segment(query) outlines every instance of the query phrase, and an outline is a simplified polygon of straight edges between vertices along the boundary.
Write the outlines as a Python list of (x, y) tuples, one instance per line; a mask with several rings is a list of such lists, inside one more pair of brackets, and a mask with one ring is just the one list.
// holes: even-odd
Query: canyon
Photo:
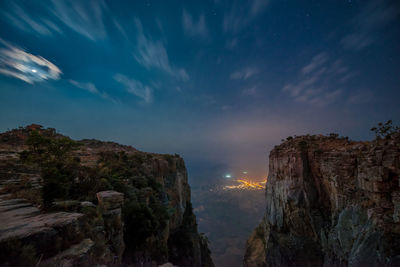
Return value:
[(333, 134), (326, 136), (321, 135), (290, 137), (271, 151), (269, 158), (269, 174), (265, 192), (266, 208), (262, 222), (256, 227), (247, 242), (244, 260), (244, 266), (252, 267), (257, 266), (400, 266), (400, 133), (396, 132), (381, 138), (367, 142), (358, 142)]
[[(46, 129), (39, 125), (31, 125), (0, 133), (0, 264), (6, 266), (92, 266), (96, 265), (119, 266), (213, 266), (207, 237), (198, 231), (196, 217), (193, 212), (191, 193), (185, 164), (181, 156), (141, 152), (133, 147), (90, 139), (74, 141), (50, 128)], [(400, 133), (396, 132), (372, 141), (353, 141), (335, 134), (290, 137), (271, 151), (269, 159), (269, 173), (265, 188), (265, 202), (256, 204), (257, 194), (246, 191), (240, 201), (249, 216), (256, 218), (260, 210), (266, 207), (261, 223), (254, 229), (246, 244), (243, 263), (245, 267), (266, 266), (399, 266), (400, 260)], [(228, 250), (239, 248), (237, 233), (226, 234), (233, 220), (226, 220), (219, 231), (227, 236), (212, 236), (213, 240), (234, 242), (218, 253), (218, 265), (234, 266), (240, 257), (241, 252)], [(239, 180), (239, 185), (221, 187), (220, 199), (214, 204), (216, 214), (236, 212), (231, 190), (238, 190), (247, 184)], [(211, 214), (203, 208), (215, 188), (207, 188), (207, 194), (198, 192), (196, 208), (204, 228), (216, 227)], [(216, 244), (215, 248), (224, 248), (223, 244)], [(225, 209), (229, 203), (233, 207), (229, 210)], [(225, 255), (236, 255), (231, 260)]]

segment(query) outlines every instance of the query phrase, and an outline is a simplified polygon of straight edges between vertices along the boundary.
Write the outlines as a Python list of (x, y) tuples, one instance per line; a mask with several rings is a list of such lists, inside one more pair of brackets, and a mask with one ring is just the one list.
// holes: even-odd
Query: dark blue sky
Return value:
[(0, 0), (0, 127), (2, 131), (35, 122), (55, 129), (74, 138), (98, 138), (132, 145), (144, 151), (178, 153), (186, 159), (192, 178), (222, 165), (220, 171), (237, 173), (244, 170), (251, 172), (255, 178), (261, 178), (267, 171), (267, 158), (269, 150), (283, 138), (294, 134), (338, 132), (354, 139), (371, 138), (370, 128), (378, 122), (392, 118), (396, 124), (400, 122), (400, 4), (396, 1), (300, 1), (264, 0), (242, 1), (62, 1), (14, 1)]

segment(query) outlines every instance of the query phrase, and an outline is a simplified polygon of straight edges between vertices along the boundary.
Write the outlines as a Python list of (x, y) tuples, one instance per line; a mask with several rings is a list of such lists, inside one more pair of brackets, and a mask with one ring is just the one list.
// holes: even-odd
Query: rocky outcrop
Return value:
[[(67, 212), (63, 211), (46, 213), (41, 212), (37, 207), (33, 206), (24, 199), (10, 199), (10, 195), (0, 195), (0, 264), (13, 266), (17, 265), (32, 266), (40, 262), (41, 266), (89, 266), (93, 263), (115, 264), (121, 261), (124, 246), (123, 237), (123, 229), (121, 219), (121, 209), (111, 210), (105, 209), (98, 213), (101, 219), (100, 223), (95, 224), (88, 212), (96, 213), (96, 206), (89, 202), (80, 202), (76, 205), (75, 201), (68, 201), (56, 203), (59, 209), (70, 209), (80, 212)], [(121, 193), (115, 192), (107, 192), (108, 195)], [(107, 199), (101, 203), (108, 203)], [(122, 200), (118, 203), (122, 206)], [(13, 255), (22, 254), (17, 257)]]
[[(174, 265), (183, 266), (213, 266), (206, 239), (197, 232), (196, 218), (192, 212), (190, 192), (186, 168), (183, 159), (177, 155), (166, 155), (141, 152), (132, 147), (94, 140), (82, 140), (78, 142), (78, 149), (73, 151), (74, 166), (79, 168), (70, 172), (74, 175), (69, 186), (71, 199), (56, 199), (43, 209), (42, 190), (43, 178), (37, 164), (26, 164), (20, 160), (20, 153), (29, 148), (26, 141), (33, 131), (51, 139), (66, 138), (52, 129), (45, 129), (38, 124), (0, 134), (0, 265), (13, 266), (33, 266), (39, 264), (45, 266), (82, 266), (109, 265), (156, 266), (169, 262)], [(185, 236), (183, 240), (176, 236)]]
[(104, 227), (105, 239), (107, 246), (111, 251), (111, 253), (120, 263), (121, 261), (125, 246), (123, 238), (123, 232), (122, 207), (124, 201), (124, 197), (122, 193), (117, 192), (113, 191), (103, 191), (96, 194), (103, 219), (104, 223)]
[(352, 142), (344, 138), (317, 136), (306, 136), (290, 139), (271, 151), (269, 161), (269, 175), (266, 187), (266, 199), (267, 205), (264, 221), (258, 227), (260, 234), (256, 238), (254, 234), (248, 241), (246, 255), (244, 261), (245, 266), (390, 266), (400, 265), (400, 224), (399, 220), (400, 190), (400, 134), (393, 134), (387, 138), (369, 142)]

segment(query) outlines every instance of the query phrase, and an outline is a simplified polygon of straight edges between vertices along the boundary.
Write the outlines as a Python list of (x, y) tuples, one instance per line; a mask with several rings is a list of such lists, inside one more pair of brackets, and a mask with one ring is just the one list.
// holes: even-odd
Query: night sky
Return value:
[(0, 131), (35, 123), (55, 128), (60, 132), (75, 139), (90, 138), (115, 141), (133, 146), (143, 151), (177, 153), (184, 157), (192, 180), (218, 177), (230, 172), (234, 176), (245, 169), (256, 179), (264, 178), (267, 172), (268, 154), (271, 148), (289, 135), (295, 135), (337, 132), (353, 139), (371, 139), (372, 133), (368, 130), (378, 122), (392, 119), (396, 125), (400, 123), (400, 3), (396, 1), (363, 1), (359, 0), (303, 1), (264, 0), (242, 1), (88, 1), (12, 1), (0, 0)]

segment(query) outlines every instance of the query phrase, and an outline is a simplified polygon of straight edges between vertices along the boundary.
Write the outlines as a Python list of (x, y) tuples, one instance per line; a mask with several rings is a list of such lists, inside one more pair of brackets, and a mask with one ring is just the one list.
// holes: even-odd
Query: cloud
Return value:
[(229, 11), (225, 13), (223, 23), (223, 31), (232, 33), (236, 34), (246, 27), (250, 22), (263, 12), (268, 5), (269, 1), (267, 0), (252, 0), (254, 1), (249, 1), (245, 4), (240, 2), (234, 1)]
[(294, 101), (317, 105), (320, 106), (325, 106), (326, 104), (334, 102), (339, 96), (343, 94), (343, 88), (346, 82), (356, 75), (356, 73), (349, 70), (349, 67), (345, 65), (341, 59), (331, 60), (326, 52), (315, 55), (310, 62), (301, 68), (297, 78), (294, 82), (286, 84), (282, 89), (283, 92), (289, 95)]
[(125, 30), (122, 26), (117, 19), (113, 18), (112, 20), (115, 27), (121, 34), (125, 39), (129, 40), (128, 34), (127, 34)]
[(246, 88), (242, 90), (242, 95), (245, 96), (254, 96), (252, 97), (256, 96), (258, 92), (257, 91), (257, 87), (255, 86), (247, 88)]
[(368, 90), (361, 90), (359, 91), (354, 93), (348, 97), (347, 102), (348, 103), (352, 105), (363, 104), (369, 103), (372, 99), (373, 100), (374, 95), (372, 91)]
[(365, 4), (363, 8), (359, 14), (351, 21), (352, 32), (348, 34), (342, 38), (341, 43), (344, 48), (351, 49), (360, 50), (365, 48), (373, 44), (377, 39), (379, 35), (377, 33), (381, 30), (388, 24), (396, 19), (400, 14), (400, 7), (398, 3), (394, 3), (389, 1), (383, 1), (373, 0)]
[(51, 10), (55, 17), (57, 18), (68, 27), (74, 31), (84, 36), (93, 41), (106, 38), (106, 31), (105, 26), (103, 20), (104, 14), (109, 10), (104, 0), (95, 1), (95, 0), (78, 1), (78, 0), (73, 1), (61, 0), (52, 0), (53, 6)]
[(9, 76), (19, 79), (31, 84), (35, 82), (39, 82), (44, 81), (50, 79), (58, 80), (62, 73), (60, 69), (55, 65), (51, 62), (40, 56), (36, 56), (26, 52), (18, 47), (12, 45), (4, 40), (0, 39), (0, 73)]
[(307, 65), (302, 68), (302, 72), (303, 74), (307, 74), (313, 71), (324, 64), (327, 60), (327, 54), (325, 53), (321, 53), (313, 57), (312, 61)]
[(41, 35), (49, 36), (55, 33), (61, 34), (62, 32), (60, 28), (53, 22), (38, 15), (33, 16), (28, 13), (26, 6), (20, 5), (16, 2), (9, 2), (9, 6), (4, 9), (7, 10), (3, 12), (3, 16), (7, 19), (7, 21), (16, 27), (23, 31), (40, 34)]
[(9, 22), (21, 30), (47, 36), (53, 35), (55, 33), (62, 34), (63, 32), (60, 26), (65, 26), (91, 40), (101, 40), (107, 38), (106, 28), (103, 19), (108, 12), (108, 8), (104, 0), (97, 1), (93, 0), (82, 1), (76, 0), (52, 0), (47, 4), (35, 0), (36, 9), (29, 8), (31, 3), (19, 4), (13, 1), (9, 2), (5, 9), (6, 11), (2, 12), (4, 17)]
[(259, 73), (259, 70), (256, 68), (248, 67), (241, 70), (235, 72), (230, 75), (230, 78), (233, 79), (243, 79), (245, 80)]
[(266, 7), (269, 3), (269, 0), (253, 0), (251, 5), (250, 12), (251, 16), (255, 16), (262, 12)]
[(186, 34), (193, 37), (194, 36), (198, 36), (204, 38), (208, 37), (208, 30), (206, 25), (205, 18), (204, 14), (201, 14), (197, 22), (193, 19), (192, 15), (189, 13), (184, 9), (182, 19), (183, 23), (183, 27)]
[(232, 50), (237, 46), (238, 40), (237, 38), (233, 38), (233, 39), (227, 41), (225, 47), (228, 49)]
[(103, 92), (100, 91), (93, 83), (87, 82), (80, 82), (73, 80), (69, 80), (70, 83), (78, 88), (85, 90), (93, 94), (98, 95), (105, 99), (111, 99), (107, 93)]
[(178, 79), (184, 81), (189, 81), (189, 76), (184, 68), (180, 68), (174, 67), (169, 61), (168, 55), (163, 43), (160, 41), (154, 41), (149, 37), (144, 34), (142, 25), (139, 19), (135, 19), (136, 24), (138, 33), (137, 38), (137, 50), (134, 54), (136, 61), (148, 69), (152, 68), (156, 68), (161, 70)]
[(116, 74), (114, 77), (115, 80), (125, 86), (127, 91), (128, 92), (142, 99), (147, 103), (151, 103), (152, 101), (152, 89), (148, 86), (144, 85), (139, 81), (132, 79), (129, 78), (124, 75), (120, 74)]

